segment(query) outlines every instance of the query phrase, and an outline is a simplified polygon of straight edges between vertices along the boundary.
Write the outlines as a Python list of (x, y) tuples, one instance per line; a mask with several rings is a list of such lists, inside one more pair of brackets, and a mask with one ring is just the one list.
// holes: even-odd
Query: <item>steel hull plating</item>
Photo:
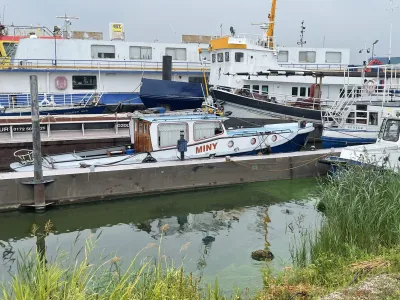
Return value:
[[(249, 109), (253, 113), (257, 113), (257, 111), (260, 111), (259, 116), (264, 117), (268, 116), (293, 120), (308, 120), (318, 124), (322, 123), (321, 122), (321, 111), (317, 110), (301, 108), (283, 105), (276, 103), (253, 99), (248, 97), (243, 96), (234, 94), (226, 91), (215, 89), (213, 92), (216, 99), (229, 103), (235, 104)], [(234, 117), (240, 117), (239, 115)]]

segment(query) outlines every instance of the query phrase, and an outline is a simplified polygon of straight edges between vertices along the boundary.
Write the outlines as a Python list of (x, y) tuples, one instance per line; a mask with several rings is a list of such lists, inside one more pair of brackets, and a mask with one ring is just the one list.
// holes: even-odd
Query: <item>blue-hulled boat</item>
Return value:
[(146, 108), (161, 107), (166, 107), (171, 111), (193, 109), (201, 108), (205, 95), (202, 84), (161, 80), (148, 79), (142, 78), (142, 85), (140, 91), (140, 98), (145, 106)]

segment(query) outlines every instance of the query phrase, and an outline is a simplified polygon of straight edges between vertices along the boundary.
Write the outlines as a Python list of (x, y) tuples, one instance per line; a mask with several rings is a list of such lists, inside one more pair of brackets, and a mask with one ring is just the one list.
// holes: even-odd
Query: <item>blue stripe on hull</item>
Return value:
[(328, 149), (331, 148), (339, 148), (343, 147), (360, 145), (367, 144), (371, 144), (376, 142), (376, 139), (358, 138), (334, 138), (321, 136), (322, 143), (324, 148)]

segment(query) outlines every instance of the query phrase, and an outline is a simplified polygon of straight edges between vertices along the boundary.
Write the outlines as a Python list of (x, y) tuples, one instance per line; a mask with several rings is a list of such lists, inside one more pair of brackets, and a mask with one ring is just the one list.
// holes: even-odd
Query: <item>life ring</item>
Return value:
[(375, 81), (373, 80), (368, 80), (364, 85), (364, 87), (368, 94), (370, 95), (375, 91), (377, 86)]

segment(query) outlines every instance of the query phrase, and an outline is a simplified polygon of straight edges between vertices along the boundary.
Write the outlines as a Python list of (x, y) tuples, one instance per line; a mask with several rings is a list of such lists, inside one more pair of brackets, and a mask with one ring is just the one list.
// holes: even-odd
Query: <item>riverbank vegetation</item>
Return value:
[[(278, 298), (287, 299), (293, 294), (319, 296), (326, 294), (331, 291), (351, 286), (368, 277), (381, 274), (400, 274), (400, 178), (399, 174), (386, 170), (367, 169), (359, 167), (355, 167), (340, 171), (335, 175), (327, 178), (320, 182), (318, 193), (319, 201), (317, 207), (321, 212), (323, 216), (322, 224), (317, 231), (302, 229), (301, 235), (292, 249), (293, 266), (284, 270), (282, 274), (276, 278), (266, 272), (265, 279), (265, 289), (262, 294), (262, 299), (274, 299)], [(383, 295), (377, 299), (383, 299), (387, 296), (393, 299), (400, 299), (400, 289), (397, 289), (397, 295)], [(393, 293), (389, 288), (388, 293)]]
[[(161, 253), (161, 244), (147, 246), (158, 248), (158, 258), (143, 261), (139, 252), (129, 266), (122, 271), (120, 257), (96, 261), (90, 257), (96, 242), (88, 240), (82, 253), (71, 259), (66, 256), (60, 255), (55, 259), (46, 262), (44, 251), (38, 248), (37, 255), (23, 255), (18, 262), (17, 272), (10, 283), (3, 283), (3, 299), (159, 299), (306, 299), (323, 297), (336, 290), (344, 290), (348, 298), (335, 299), (352, 299), (349, 295), (354, 295), (354, 299), (400, 299), (400, 230), (400, 176), (390, 171), (366, 169), (355, 167), (347, 170), (341, 170), (337, 175), (321, 180), (317, 194), (319, 201), (317, 207), (322, 215), (322, 222), (317, 231), (304, 228), (299, 229), (300, 234), (291, 248), (293, 264), (285, 269), (277, 276), (266, 266), (264, 274), (264, 289), (251, 296), (244, 292), (228, 297), (221, 292), (216, 281), (214, 285), (204, 287), (194, 275), (185, 273), (182, 267), (175, 267)], [(372, 283), (367, 286), (373, 291), (352, 289), (360, 282), (369, 278), (379, 286), (374, 288)], [(51, 229), (51, 224), (47, 224), (45, 236)], [(373, 293), (375, 298), (369, 298), (368, 293)], [(399, 282), (396, 287), (391, 282)]]

